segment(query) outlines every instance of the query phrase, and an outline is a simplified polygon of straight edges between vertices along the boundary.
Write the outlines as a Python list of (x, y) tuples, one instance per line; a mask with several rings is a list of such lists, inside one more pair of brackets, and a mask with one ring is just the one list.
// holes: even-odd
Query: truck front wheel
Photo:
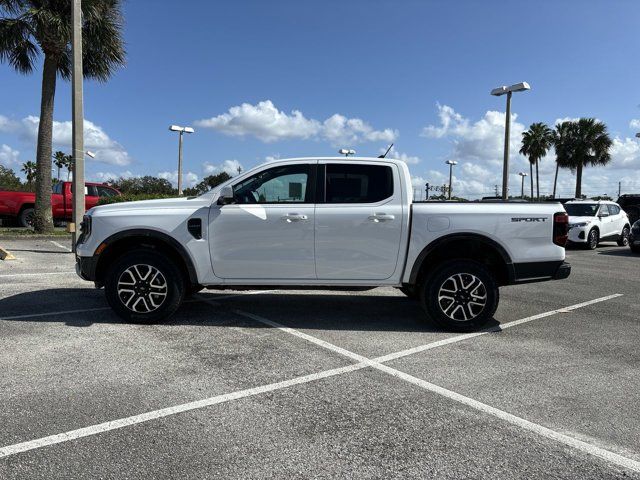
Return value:
[(459, 331), (470, 331), (479, 329), (492, 319), (499, 303), (499, 290), (493, 274), (485, 265), (471, 260), (453, 260), (441, 264), (432, 274), (427, 277), (420, 290), (420, 297), (421, 303), (429, 318), (439, 326), (448, 330)]
[(125, 254), (114, 263), (107, 273), (105, 280), (105, 292), (108, 303), (119, 316), (128, 322), (149, 324), (161, 321), (172, 315), (179, 307), (185, 295), (185, 282), (181, 272), (174, 262), (161, 253), (142, 249), (138, 249)]

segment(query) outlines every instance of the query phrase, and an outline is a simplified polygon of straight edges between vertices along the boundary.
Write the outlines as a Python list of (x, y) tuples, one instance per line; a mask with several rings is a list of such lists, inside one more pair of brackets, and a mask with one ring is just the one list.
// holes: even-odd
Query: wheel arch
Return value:
[(426, 277), (430, 269), (448, 260), (465, 259), (477, 261), (489, 267), (494, 274), (499, 285), (507, 285), (513, 283), (515, 279), (515, 270), (512, 260), (504, 247), (494, 240), (481, 234), (471, 233), (455, 233), (438, 238), (425, 247), (416, 258), (411, 270), (409, 284), (417, 285)]
[(165, 233), (148, 229), (135, 229), (122, 231), (112, 235), (103, 241), (98, 248), (102, 247), (102, 251), (97, 256), (95, 270), (95, 283), (102, 284), (109, 266), (120, 256), (133, 248), (147, 248), (151, 250), (160, 252), (168, 257), (177, 264), (187, 281), (192, 284), (198, 284), (197, 274), (194, 263), (187, 250), (176, 239)]

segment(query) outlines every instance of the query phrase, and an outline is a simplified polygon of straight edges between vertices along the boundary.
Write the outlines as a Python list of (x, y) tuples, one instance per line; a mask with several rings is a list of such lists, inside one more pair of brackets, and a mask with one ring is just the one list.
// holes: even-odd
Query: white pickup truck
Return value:
[(292, 158), (264, 164), (241, 174), (201, 196), (114, 204), (91, 208), (82, 222), (76, 257), (78, 275), (104, 288), (109, 305), (125, 320), (144, 323), (157, 322), (173, 314), (186, 296), (201, 289), (252, 288), (353, 288), (391, 286), (420, 301), (428, 318), (444, 328), (461, 331), (477, 329), (491, 319), (498, 305), (500, 286), (568, 277), (571, 266), (564, 262), (569, 218), (560, 203), (482, 203), (412, 202), (411, 178), (406, 163), (391, 158)]

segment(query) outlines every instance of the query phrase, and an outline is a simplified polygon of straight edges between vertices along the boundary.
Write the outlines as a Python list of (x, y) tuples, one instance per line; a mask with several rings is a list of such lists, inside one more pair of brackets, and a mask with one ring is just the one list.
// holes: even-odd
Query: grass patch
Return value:
[(71, 234), (66, 231), (66, 228), (63, 227), (59, 228), (55, 228), (53, 232), (45, 234), (38, 234), (33, 231), (33, 229), (27, 228), (4, 227), (0, 227), (0, 238), (13, 238), (17, 237), (22, 238), (35, 238), (58, 237), (64, 238), (71, 237)]

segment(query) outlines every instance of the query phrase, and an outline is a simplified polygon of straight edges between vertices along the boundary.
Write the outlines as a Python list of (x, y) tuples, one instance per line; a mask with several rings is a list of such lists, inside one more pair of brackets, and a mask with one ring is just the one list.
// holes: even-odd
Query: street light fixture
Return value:
[(450, 169), (449, 180), (448, 199), (451, 200), (452, 196), (452, 170), (454, 165), (457, 165), (457, 161), (451, 160), (447, 160), (445, 163), (449, 165)]
[(511, 103), (511, 97), (513, 92), (517, 92), (530, 90), (530, 85), (526, 82), (522, 82), (509, 86), (503, 86), (496, 88), (491, 91), (491, 95), (498, 96), (507, 94), (506, 111), (505, 134), (504, 154), (503, 171), (502, 194), (503, 201), (507, 199), (508, 191), (509, 154), (510, 117)]
[(338, 153), (347, 157), (350, 155), (355, 155), (356, 151), (352, 149), (340, 149)]
[(520, 172), (517, 174), (521, 176), (522, 183), (521, 181), (521, 198), (524, 199), (524, 181), (526, 176), (528, 176), (528, 174), (524, 172)]
[(182, 169), (183, 147), (183, 133), (194, 133), (194, 129), (191, 127), (183, 127), (176, 125), (171, 125), (168, 130), (172, 131), (179, 132), (179, 139), (178, 172), (178, 195), (183, 195), (182, 186)]

